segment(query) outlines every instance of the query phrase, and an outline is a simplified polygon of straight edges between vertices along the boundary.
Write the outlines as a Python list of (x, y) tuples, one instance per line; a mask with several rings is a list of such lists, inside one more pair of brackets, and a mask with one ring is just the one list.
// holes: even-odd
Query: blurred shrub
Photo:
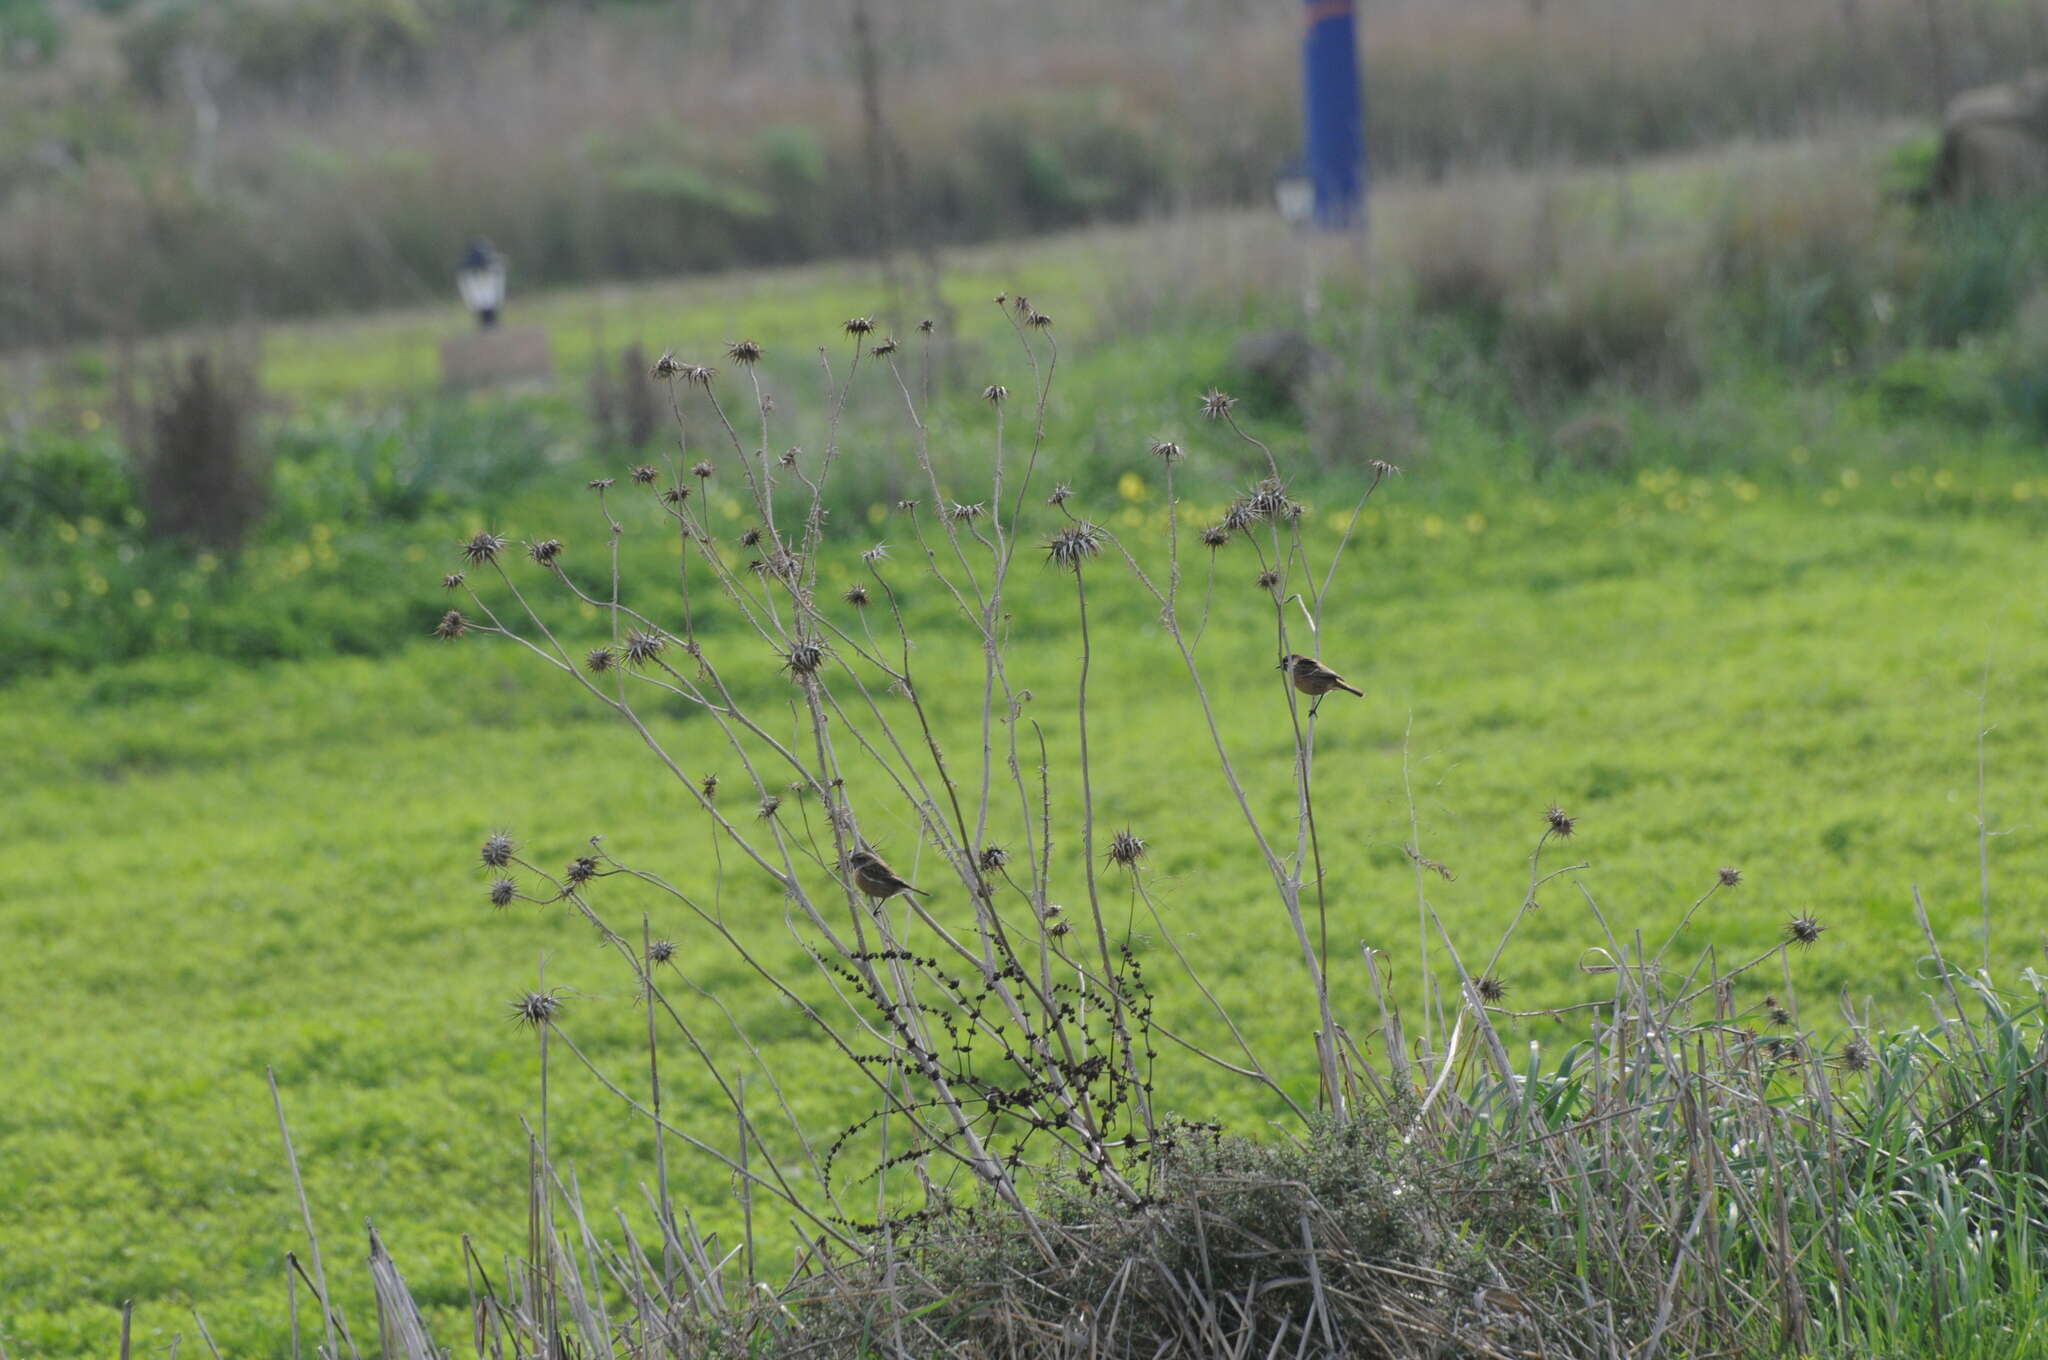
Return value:
[(269, 505), (270, 465), (257, 446), (253, 421), (257, 396), (254, 375), (246, 364), (223, 354), (198, 351), (168, 366), (158, 380), (147, 417), (147, 445), (140, 457), (140, 498), (149, 535), (156, 540), (176, 540), (226, 553), (238, 551)]
[(656, 382), (651, 375), (651, 365), (643, 346), (636, 342), (625, 347), (615, 358), (600, 351), (594, 360), (588, 391), (591, 423), (600, 445), (638, 451), (653, 440), (661, 415)]
[(1854, 173), (1752, 181), (1737, 187), (1710, 223), (1706, 246), (1708, 274), (1722, 306), (1734, 319), (1744, 340), (1780, 363), (1804, 365), (1862, 358), (1887, 319), (1886, 302), (1895, 292), (1904, 270), (1896, 234), (1888, 230), (1877, 188), (1867, 177)]
[(1514, 299), (1503, 321), (1500, 339), (1501, 356), (1525, 390), (1532, 392), (1581, 392), (1604, 380), (1675, 395), (1692, 391), (1700, 381), (1699, 358), (1686, 322), (1698, 280), (1687, 257), (1672, 253), (1640, 250), (1610, 258), (1598, 257), (1572, 262), (1545, 286)]
[(2037, 437), (2048, 438), (2048, 291), (2040, 291), (2027, 298), (2005, 343), (1996, 378), (1998, 392), (2008, 410)]
[(1933, 345), (1954, 345), (1967, 336), (1993, 331), (2008, 323), (2048, 264), (2048, 225), (2042, 221), (2043, 205), (2040, 201), (1999, 202), (1980, 200), (1965, 204), (1937, 206), (1918, 225), (1923, 260), (1909, 300), (1918, 337)]
[(177, 64), (183, 51), (205, 52), (220, 61), (226, 81), (266, 92), (330, 97), (368, 82), (386, 84), (416, 81), (424, 70), (437, 33), (426, 11), (413, 0), (180, 0), (154, 9), (122, 30), (121, 49), (133, 81), (157, 99), (176, 94), (181, 77)]
[(67, 525), (74, 533), (80, 520), (122, 525), (139, 513), (123, 450), (111, 435), (73, 436), (43, 426), (15, 439), (0, 438), (0, 532), (16, 536), (26, 546), (60, 534)]
[(0, 67), (40, 65), (50, 61), (62, 46), (63, 30), (46, 0), (0, 0)]

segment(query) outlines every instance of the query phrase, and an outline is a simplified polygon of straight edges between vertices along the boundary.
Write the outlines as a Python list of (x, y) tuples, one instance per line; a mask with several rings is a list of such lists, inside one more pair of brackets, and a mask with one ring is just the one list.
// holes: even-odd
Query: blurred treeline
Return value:
[[(1294, 0), (1033, 0), (676, 0), (672, 3), (544, 3), (540, 0), (0, 0), (0, 347), (144, 332), (190, 323), (442, 299), (460, 243), (484, 231), (511, 256), (517, 287), (664, 274), (977, 239), (1262, 198), (1298, 143)], [(1381, 174), (1436, 177), (1473, 166), (1598, 162), (1741, 137), (1778, 137), (1844, 121), (1934, 114), (1948, 93), (2048, 56), (2048, 9), (2033, 0), (1362, 0), (1372, 151)]]

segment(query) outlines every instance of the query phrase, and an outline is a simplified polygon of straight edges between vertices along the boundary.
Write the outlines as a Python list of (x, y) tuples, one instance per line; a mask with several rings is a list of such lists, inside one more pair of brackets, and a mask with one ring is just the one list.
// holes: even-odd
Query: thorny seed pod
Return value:
[(992, 300), (999, 306), (1006, 305), (1009, 300), (1009, 296), (1007, 292), (999, 292)]
[(1008, 396), (1007, 388), (999, 384), (991, 384), (985, 388), (982, 394), (983, 399), (994, 405), (1002, 403)]
[(575, 858), (566, 868), (565, 877), (572, 886), (580, 886), (596, 876), (598, 872), (598, 865), (594, 858), (587, 856)]
[(562, 1007), (556, 993), (529, 991), (509, 1003), (513, 1021), (526, 1024), (537, 1029), (543, 1025), (551, 1023)]
[(801, 454), (801, 448), (793, 446), (784, 451), (778, 458), (778, 466), (789, 470), (795, 467)]
[(847, 588), (842, 597), (845, 602), (857, 608), (865, 608), (870, 602), (870, 595), (867, 587), (863, 584), (855, 583)]
[(617, 655), (611, 648), (602, 646), (590, 650), (586, 657), (586, 667), (593, 674), (602, 674), (612, 669), (617, 660)]
[(465, 616), (458, 610), (451, 610), (446, 612), (433, 631), (436, 637), (445, 640), (454, 640), (465, 634), (470, 625)]
[(1108, 858), (1108, 863), (1127, 868), (1132, 867), (1143, 857), (1147, 843), (1126, 827), (1116, 833), (1112, 838)]
[(498, 878), (491, 883), (488, 894), (489, 900), (493, 906), (501, 909), (507, 906), (517, 896), (517, 882), (510, 878)]
[(1785, 1006), (1773, 995), (1766, 995), (1764, 1002), (1764, 1009), (1772, 1024), (1780, 1026), (1791, 1026), (1796, 1020), (1791, 1010)]
[(1258, 483), (1242, 497), (1249, 511), (1258, 518), (1297, 518), (1301, 508), (1287, 497), (1283, 483), (1274, 478), (1265, 478)]
[(762, 538), (762, 530), (757, 527), (750, 527), (741, 534), (739, 540), (740, 545), (744, 547), (752, 547), (758, 544)]
[(1226, 545), (1232, 536), (1232, 531), (1227, 525), (1221, 523), (1205, 527), (1200, 536), (1200, 541), (1213, 550)]
[(743, 339), (735, 342), (729, 342), (726, 349), (726, 355), (731, 362), (745, 366), (754, 364), (762, 358), (764, 351), (758, 343), (750, 339)]
[(1079, 523), (1067, 526), (1056, 533), (1044, 545), (1048, 555), (1048, 565), (1078, 571), (1087, 560), (1099, 554), (1102, 541), (1101, 531), (1093, 524)]
[(757, 811), (757, 815), (761, 820), (766, 820), (775, 816), (781, 805), (782, 799), (774, 794), (764, 794), (760, 800)]
[(651, 484), (658, 478), (658, 471), (653, 465), (636, 465), (630, 472), (630, 478), (634, 483), (644, 485)]
[(529, 544), (528, 551), (532, 560), (541, 565), (551, 565), (564, 549), (564, 544), (559, 539), (546, 539)]
[(678, 486), (664, 489), (661, 493), (661, 499), (664, 503), (673, 507), (679, 506), (688, 499), (691, 493), (690, 488)]
[(1475, 980), (1474, 987), (1481, 1001), (1489, 1005), (1496, 1005), (1504, 1000), (1509, 990), (1507, 984), (1495, 975), (1488, 973)]
[(494, 562), (506, 545), (505, 537), (490, 531), (479, 531), (462, 546), (462, 553), (471, 565), (482, 565)]
[(1789, 942), (1802, 947), (1809, 947), (1818, 941), (1819, 937), (1827, 928), (1810, 914), (1801, 914), (1790, 921), (1786, 928), (1786, 937)]
[(647, 946), (646, 960), (651, 964), (660, 964), (670, 961), (678, 951), (675, 942), (665, 939), (656, 939)]
[(917, 328), (920, 333), (928, 335), (934, 331), (935, 323), (932, 319), (926, 318), (919, 322)]
[(611, 488), (615, 483), (615, 479), (610, 477), (603, 477), (590, 480), (586, 485), (587, 489), (600, 492)]
[(1242, 531), (1250, 528), (1258, 522), (1259, 516), (1248, 499), (1244, 497), (1239, 497), (1231, 502), (1226, 508), (1219, 526), (1226, 534)]
[(1071, 499), (1074, 493), (1070, 485), (1062, 482), (1056, 483), (1046, 500), (1047, 505), (1059, 506)]
[(708, 461), (699, 461), (692, 466), (691, 471), (693, 475), (700, 479), (707, 479), (713, 475), (713, 465)]
[(1049, 915), (1046, 924), (1047, 933), (1056, 938), (1064, 937), (1072, 931), (1072, 923), (1063, 916), (1055, 918)]
[(481, 847), (480, 856), (482, 862), (486, 867), (501, 868), (509, 864), (517, 850), (516, 844), (507, 833), (497, 832), (489, 835)]
[(1261, 572), (1257, 578), (1257, 584), (1262, 589), (1270, 591), (1281, 585), (1284, 578), (1282, 573), (1278, 570), (1269, 568)]
[(1049, 315), (1034, 310), (1025, 317), (1025, 325), (1034, 328), (1049, 328), (1053, 323)]
[(1010, 852), (1002, 845), (989, 845), (983, 849), (978, 859), (979, 867), (986, 872), (1000, 872), (1010, 861)]
[(1835, 1055), (1834, 1064), (1838, 1069), (1853, 1074), (1866, 1072), (1874, 1065), (1876, 1057), (1874, 1049), (1864, 1038), (1859, 1035), (1850, 1038)]
[(1149, 452), (1155, 457), (1168, 464), (1179, 461), (1185, 457), (1184, 449), (1174, 441), (1159, 439), (1152, 442), (1149, 447)]
[(871, 565), (875, 563), (886, 559), (888, 555), (888, 546), (885, 542), (876, 544), (868, 549), (862, 551), (861, 556), (863, 562)]
[(715, 774), (707, 774), (700, 783), (700, 788), (706, 800), (715, 800), (719, 784), (719, 776)]
[(1720, 886), (1732, 888), (1740, 884), (1743, 876), (1738, 868), (1731, 866), (1723, 866), (1717, 870), (1717, 881)]
[(459, 588), (466, 582), (466, 573), (458, 571), (443, 576), (442, 583), (443, 588), (451, 590)]
[(629, 664), (642, 667), (654, 659), (665, 645), (663, 638), (656, 634), (635, 629), (628, 632), (625, 642), (625, 656)]
[(714, 367), (698, 364), (685, 365), (683, 375), (687, 381), (702, 386), (708, 391), (717, 371)]
[(844, 325), (844, 329), (847, 334), (857, 336), (863, 336), (873, 332), (875, 328), (873, 321), (866, 317), (855, 317), (847, 321)]
[(1206, 419), (1217, 420), (1225, 418), (1236, 403), (1236, 399), (1218, 389), (1212, 388), (1203, 396), (1199, 405), (1200, 412)]
[(985, 507), (983, 503), (964, 504), (956, 502), (947, 507), (946, 516), (955, 522), (967, 522), (980, 518), (984, 512)]
[(871, 347), (870, 352), (873, 357), (882, 358), (895, 354), (900, 347), (897, 341), (892, 337), (887, 337)]
[(1549, 831), (1561, 838), (1569, 838), (1573, 835), (1577, 818), (1566, 814), (1558, 805), (1552, 805), (1547, 810), (1545, 815)]
[(666, 352), (658, 358), (652, 369), (652, 375), (655, 379), (665, 381), (674, 379), (682, 372), (684, 365), (678, 362), (672, 352)]
[(1383, 478), (1389, 476), (1399, 476), (1403, 470), (1398, 466), (1381, 459), (1373, 459), (1368, 462), (1367, 467), (1374, 473), (1376, 478)]
[(791, 647), (785, 659), (785, 666), (794, 676), (803, 677), (815, 675), (825, 660), (825, 650), (815, 640), (799, 639)]
[(897, 510), (903, 512), (915, 512), (920, 503), (917, 499), (900, 499), (894, 504)]

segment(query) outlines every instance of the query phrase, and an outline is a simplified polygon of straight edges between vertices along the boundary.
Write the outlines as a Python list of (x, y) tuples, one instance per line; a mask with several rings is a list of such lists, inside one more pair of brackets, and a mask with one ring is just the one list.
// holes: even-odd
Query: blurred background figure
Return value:
[(488, 329), (497, 325), (505, 294), (506, 271), (504, 257), (495, 250), (487, 238), (477, 237), (472, 239), (462, 257), (457, 274), (457, 285), (463, 300), (475, 316), (480, 328)]

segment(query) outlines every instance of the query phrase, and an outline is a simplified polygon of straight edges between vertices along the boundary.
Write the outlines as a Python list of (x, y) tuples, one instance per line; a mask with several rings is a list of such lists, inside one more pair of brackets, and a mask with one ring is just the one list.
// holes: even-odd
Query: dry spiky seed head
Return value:
[(1786, 928), (1786, 937), (1788, 942), (1803, 947), (1809, 947), (1816, 943), (1821, 935), (1827, 928), (1810, 914), (1801, 914), (1790, 921)]
[(1482, 1002), (1491, 1005), (1497, 1004), (1503, 1001), (1508, 991), (1507, 983), (1491, 973), (1479, 977), (1474, 983), (1474, 988)]
[(779, 456), (777, 461), (779, 466), (786, 469), (795, 467), (801, 454), (801, 449), (797, 447), (791, 447)]
[(1226, 545), (1232, 536), (1232, 529), (1225, 524), (1220, 523), (1206, 527), (1201, 534), (1201, 543), (1213, 549)]
[(863, 562), (871, 565), (887, 558), (889, 549), (884, 541), (862, 551), (861, 556)]
[(815, 641), (808, 639), (798, 639), (791, 647), (785, 659), (785, 666), (795, 677), (814, 676), (824, 663), (825, 649)]
[(678, 486), (664, 489), (661, 493), (661, 501), (671, 506), (679, 506), (688, 499), (691, 493), (689, 488)]
[(1048, 565), (1078, 571), (1087, 560), (1099, 554), (1102, 540), (1101, 531), (1091, 524), (1079, 523), (1064, 527), (1045, 543)]
[(1133, 866), (1143, 857), (1147, 843), (1126, 827), (1112, 837), (1108, 858), (1109, 863), (1128, 868)]
[(509, 864), (517, 850), (516, 844), (508, 834), (500, 832), (489, 835), (483, 844), (480, 853), (481, 862), (487, 867), (502, 868)]
[(559, 998), (552, 992), (527, 992), (509, 1003), (514, 1022), (526, 1024), (537, 1029), (552, 1022), (561, 1009)]
[(1851, 1037), (1837, 1053), (1834, 1062), (1839, 1069), (1851, 1073), (1861, 1073), (1869, 1070), (1875, 1063), (1876, 1054), (1872, 1046), (1859, 1035)]
[(842, 597), (847, 603), (857, 608), (865, 608), (870, 602), (870, 594), (865, 584), (855, 583), (847, 588)]
[(586, 667), (593, 674), (601, 674), (611, 670), (617, 660), (617, 655), (611, 648), (602, 646), (590, 650), (586, 657)]
[(1034, 328), (1049, 328), (1053, 323), (1049, 315), (1034, 310), (1025, 317), (1025, 325)]
[(887, 357), (897, 352), (899, 348), (898, 342), (892, 337), (887, 337), (871, 346), (870, 354), (875, 357)]
[(498, 878), (491, 883), (488, 895), (492, 906), (503, 909), (517, 896), (517, 883), (512, 878)]
[(650, 964), (660, 964), (672, 960), (677, 952), (677, 947), (674, 942), (666, 939), (656, 939), (647, 946), (647, 959)]
[(1740, 884), (1743, 876), (1738, 868), (1731, 866), (1723, 866), (1717, 870), (1717, 881), (1720, 886), (1732, 888)]
[(1008, 397), (1007, 388), (999, 383), (986, 386), (982, 394), (983, 399), (994, 405), (999, 405)]
[(1249, 512), (1256, 518), (1279, 518), (1298, 517), (1300, 507), (1286, 496), (1284, 484), (1277, 479), (1268, 477), (1256, 484), (1242, 499)]
[(1065, 936), (1072, 931), (1072, 922), (1063, 917), (1047, 920), (1046, 927), (1048, 934), (1056, 938)]
[(494, 562), (506, 545), (505, 537), (490, 531), (479, 531), (462, 546), (462, 553), (471, 565), (482, 565)]
[(847, 321), (844, 325), (844, 329), (847, 334), (857, 336), (862, 336), (872, 333), (875, 328), (872, 319), (865, 317), (855, 317)]
[(682, 373), (684, 366), (676, 360), (673, 352), (667, 352), (660, 356), (652, 368), (652, 376), (659, 380), (671, 380)]
[(780, 797), (774, 794), (764, 794), (760, 800), (757, 811), (757, 816), (764, 821), (775, 816), (779, 809), (782, 801)]
[(1378, 477), (1400, 475), (1402, 471), (1400, 467), (1384, 460), (1374, 459), (1368, 462), (1367, 467)]
[(565, 872), (566, 879), (573, 886), (579, 886), (598, 875), (598, 866), (595, 858), (584, 856), (571, 861)]
[(920, 505), (919, 499), (899, 499), (895, 504), (896, 509), (901, 512), (914, 513)]
[(653, 465), (636, 465), (630, 472), (630, 478), (634, 483), (644, 485), (651, 484), (658, 478), (658, 471)]
[(1007, 304), (1009, 300), (1009, 296), (1007, 292), (1000, 292), (994, 297), (993, 301), (999, 306)]
[(541, 565), (552, 565), (564, 549), (564, 544), (558, 539), (547, 539), (529, 544), (528, 551), (532, 560)]
[(1002, 845), (989, 845), (981, 852), (978, 862), (981, 869), (986, 872), (997, 872), (1005, 868), (1010, 861), (1010, 852)]
[(739, 542), (742, 547), (752, 547), (758, 544), (762, 538), (762, 530), (757, 527), (751, 527), (740, 535)]
[(949, 519), (955, 522), (967, 522), (981, 517), (985, 508), (983, 503), (964, 504), (956, 502), (947, 507), (946, 514)]
[(1184, 451), (1178, 443), (1164, 439), (1152, 441), (1149, 450), (1152, 455), (1169, 464), (1181, 460), (1185, 455)]
[(459, 571), (445, 575), (442, 580), (442, 588), (451, 590), (459, 588), (465, 584), (467, 574)]
[(1047, 505), (1059, 506), (1071, 499), (1074, 493), (1070, 485), (1062, 482), (1055, 484), (1046, 501)]
[(715, 368), (699, 364), (684, 365), (683, 375), (687, 381), (702, 386), (708, 391), (717, 372)]
[(1236, 403), (1236, 399), (1218, 389), (1212, 388), (1203, 396), (1199, 405), (1200, 412), (1206, 419), (1217, 420), (1226, 418)]
[(700, 479), (707, 479), (713, 475), (713, 467), (710, 462), (701, 460), (692, 466), (691, 471), (693, 475)]
[(628, 632), (625, 642), (625, 655), (628, 662), (635, 666), (643, 666), (654, 659), (666, 644), (660, 635), (635, 629)]
[(1790, 1009), (1785, 1006), (1773, 995), (1767, 995), (1764, 1000), (1764, 1008), (1772, 1024), (1780, 1026), (1791, 1026), (1796, 1020)]
[(469, 628), (469, 622), (460, 611), (452, 609), (446, 612), (433, 631), (435, 637), (445, 640), (453, 640), (462, 636)]
[(1259, 521), (1259, 517), (1250, 500), (1244, 497), (1239, 497), (1227, 506), (1219, 526), (1228, 534), (1248, 529)]
[(935, 325), (934, 320), (927, 318), (919, 322), (917, 328), (920, 333), (928, 335), (934, 331)]
[(719, 785), (719, 776), (714, 773), (705, 776), (700, 783), (701, 790), (706, 800), (715, 800)]
[(1558, 805), (1552, 805), (1547, 810), (1545, 815), (1549, 832), (1563, 838), (1570, 838), (1575, 831), (1576, 818), (1566, 814)]
[(586, 485), (588, 490), (601, 491), (609, 489), (615, 484), (615, 479), (608, 477), (601, 477), (589, 481)]
[(726, 349), (727, 357), (731, 362), (745, 366), (754, 364), (762, 358), (764, 351), (758, 343), (750, 339), (743, 339), (735, 342), (729, 342)]
[(1261, 572), (1257, 579), (1257, 583), (1260, 588), (1269, 591), (1275, 589), (1282, 584), (1283, 576), (1279, 570), (1270, 568)]

